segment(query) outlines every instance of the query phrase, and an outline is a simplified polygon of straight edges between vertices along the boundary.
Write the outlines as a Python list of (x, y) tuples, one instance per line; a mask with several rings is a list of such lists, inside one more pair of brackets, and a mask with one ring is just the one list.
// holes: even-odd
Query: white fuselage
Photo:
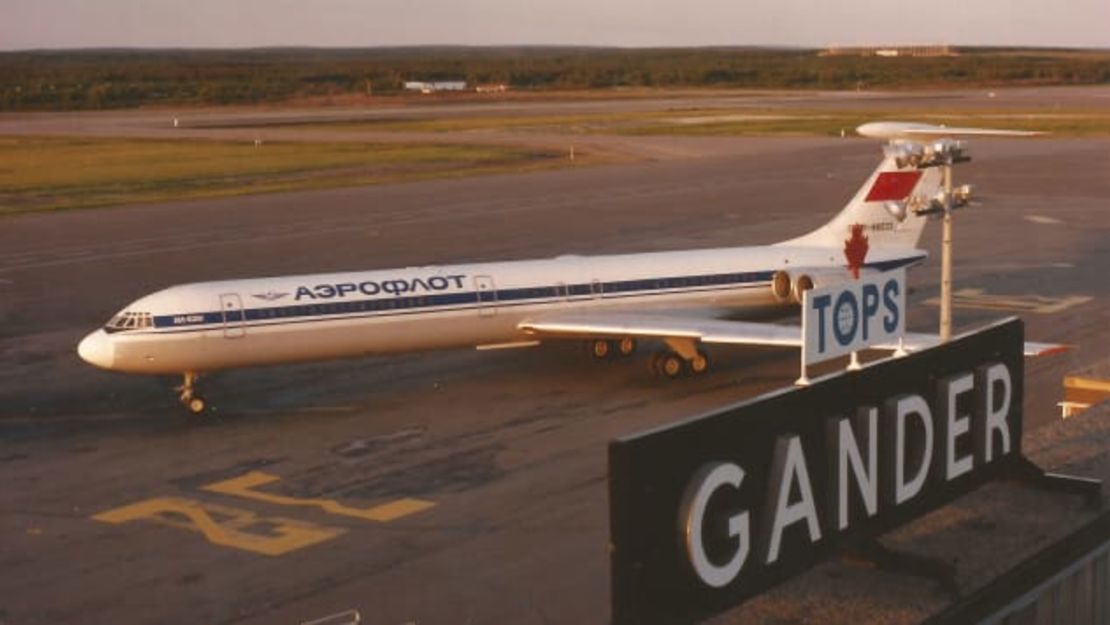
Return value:
[[(592, 257), (564, 256), (550, 259), (211, 282), (174, 286), (136, 300), (119, 315), (144, 320), (98, 330), (81, 342), (81, 357), (106, 369), (155, 374), (210, 371), (238, 367), (454, 347), (508, 344), (529, 340), (518, 324), (549, 312), (618, 309), (637, 311), (661, 310), (707, 317), (737, 317), (790, 306), (773, 296), (770, 285), (773, 272), (801, 267), (843, 270), (845, 258), (837, 248), (780, 245)], [(907, 265), (924, 257), (913, 249), (875, 249), (866, 266), (884, 269)]]

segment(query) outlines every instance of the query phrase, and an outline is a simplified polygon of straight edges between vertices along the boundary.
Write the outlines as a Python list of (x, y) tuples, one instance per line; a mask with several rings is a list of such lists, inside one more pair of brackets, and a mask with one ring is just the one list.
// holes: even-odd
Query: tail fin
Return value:
[(867, 236), (871, 247), (882, 248), (909, 249), (916, 247), (927, 219), (925, 215), (943, 185), (943, 171), (933, 165), (966, 161), (965, 144), (954, 137), (1030, 137), (1045, 134), (1040, 132), (939, 126), (928, 124), (892, 121), (867, 123), (856, 129), (863, 136), (887, 140), (882, 162), (843, 210), (825, 225), (801, 237), (781, 243), (782, 245), (839, 246), (860, 231)]
[(915, 249), (928, 218), (916, 213), (912, 208), (926, 205), (942, 187), (942, 173), (939, 168), (919, 169), (913, 166), (899, 167), (899, 156), (888, 149), (881, 163), (842, 210), (823, 226), (805, 235), (782, 243), (784, 245), (839, 247), (852, 235), (853, 226), (861, 226), (873, 248)]

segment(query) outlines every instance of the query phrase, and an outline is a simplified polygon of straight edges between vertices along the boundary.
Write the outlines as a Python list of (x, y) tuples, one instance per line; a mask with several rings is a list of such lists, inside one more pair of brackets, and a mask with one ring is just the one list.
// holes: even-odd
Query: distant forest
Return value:
[(1110, 83), (1110, 51), (959, 49), (959, 56), (922, 58), (904, 57), (820, 56), (813, 50), (722, 48), (636, 49), (531, 47), (420, 47), (412, 48), (189, 50), (87, 50), (0, 52), (0, 110), (49, 110), (102, 109), (157, 105), (247, 104), (346, 94), (392, 95), (401, 92), (404, 80), (465, 80), (471, 85), (501, 82), (518, 91), (598, 89), (622, 87), (683, 87), (824, 89), (828, 90), (962, 86), (1095, 84)]

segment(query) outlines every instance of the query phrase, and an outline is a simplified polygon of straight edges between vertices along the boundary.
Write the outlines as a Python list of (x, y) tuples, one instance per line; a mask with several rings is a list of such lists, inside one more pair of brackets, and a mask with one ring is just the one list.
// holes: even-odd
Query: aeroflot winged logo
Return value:
[(848, 267), (855, 279), (859, 279), (859, 272), (864, 263), (869, 248), (868, 239), (863, 233), (864, 225), (860, 224), (855, 224), (850, 227), (851, 235), (849, 239), (845, 241), (844, 254), (847, 261)]
[(272, 302), (283, 298), (288, 296), (290, 294), (287, 292), (276, 292), (272, 290), (265, 293), (253, 294), (252, 295), (254, 298)]

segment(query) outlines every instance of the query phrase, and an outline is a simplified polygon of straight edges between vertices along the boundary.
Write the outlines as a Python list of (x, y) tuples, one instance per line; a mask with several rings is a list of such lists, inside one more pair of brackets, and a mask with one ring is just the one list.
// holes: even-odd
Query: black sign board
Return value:
[(613, 623), (689, 623), (728, 608), (807, 569), (849, 539), (873, 537), (955, 499), (1021, 462), (1023, 367), (1023, 325), (1013, 319), (904, 358), (886, 360), (797, 389), (788, 389), (675, 424), (609, 443), (609, 465)]

